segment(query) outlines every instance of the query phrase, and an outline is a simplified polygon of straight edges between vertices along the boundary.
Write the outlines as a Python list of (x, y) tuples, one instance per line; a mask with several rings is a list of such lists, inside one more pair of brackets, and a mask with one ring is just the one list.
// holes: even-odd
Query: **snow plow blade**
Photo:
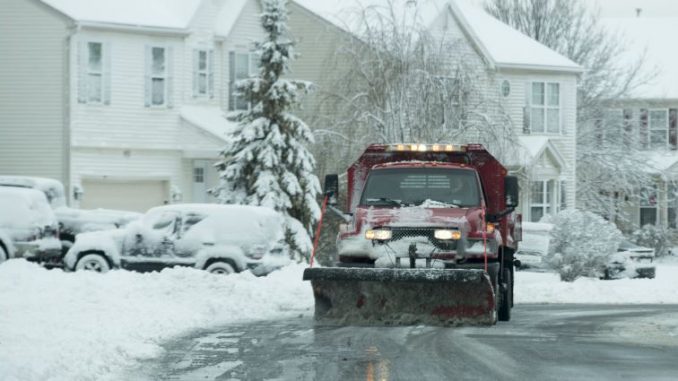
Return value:
[(489, 276), (483, 270), (455, 269), (399, 269), (377, 268), (309, 268), (304, 271), (303, 280), (311, 280), (315, 301), (315, 318), (319, 323), (345, 325), (407, 325), (420, 324), (450, 326), (457, 325), (492, 325), (496, 323), (495, 294)]

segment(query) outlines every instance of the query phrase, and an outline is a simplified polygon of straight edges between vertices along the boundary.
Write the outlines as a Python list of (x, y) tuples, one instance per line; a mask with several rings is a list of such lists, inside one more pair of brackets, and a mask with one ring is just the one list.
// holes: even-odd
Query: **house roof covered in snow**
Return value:
[(227, 136), (236, 127), (236, 123), (228, 121), (223, 110), (216, 106), (209, 106), (187, 105), (181, 107), (180, 114), (181, 118), (192, 125), (197, 127), (224, 141), (228, 141)]
[(519, 136), (518, 141), (519, 145), (513, 153), (513, 156), (507, 158), (506, 163), (509, 167), (530, 167), (538, 163), (545, 153), (549, 153), (551, 157), (555, 160), (556, 164), (562, 169), (567, 167), (566, 162), (560, 152), (551, 141), (549, 137), (539, 136)]
[(678, 17), (664, 17), (658, 18), (637, 17), (633, 18), (612, 18), (603, 20), (604, 24), (612, 31), (620, 34), (624, 37), (628, 50), (625, 57), (631, 65), (640, 58), (644, 60), (645, 70), (656, 71), (657, 76), (647, 83), (640, 86), (632, 94), (632, 98), (645, 99), (678, 99), (678, 48), (676, 48), (676, 36), (678, 36)]
[(186, 29), (192, 19), (202, 0), (70, 0), (39, 0), (72, 19), (82, 23), (105, 24), (111, 25), (171, 29)]
[(678, 163), (678, 152), (674, 151), (649, 151), (645, 153), (647, 156), (647, 164), (651, 173), (658, 174), (665, 174), (671, 170), (676, 168), (675, 167)]
[[(417, 3), (417, 22), (429, 27), (444, 11), (451, 12), (460, 25), (491, 65), (498, 67), (511, 68), (526, 68), (555, 71), (576, 72), (582, 72), (583, 68), (576, 63), (498, 20), (488, 14), (480, 8), (458, 0), (422, 0)], [(384, 7), (388, 4), (386, 0), (359, 0), (340, 2), (329, 0), (295, 0), (296, 2), (340, 27), (351, 31), (356, 23), (356, 10), (363, 6)], [(396, 14), (408, 12), (407, 2), (403, 0), (396, 0)]]

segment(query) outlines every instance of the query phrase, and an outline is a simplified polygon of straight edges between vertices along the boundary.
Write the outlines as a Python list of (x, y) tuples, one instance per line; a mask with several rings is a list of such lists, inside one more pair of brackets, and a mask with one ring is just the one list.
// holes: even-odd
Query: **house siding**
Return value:
[(65, 17), (37, 1), (25, 0), (3, 2), (0, 13), (0, 98), (0, 173), (5, 174), (39, 176), (57, 179), (67, 184), (68, 170), (68, 132), (63, 125), (68, 115), (64, 93), (68, 91), (65, 80), (66, 72), (69, 28), (70, 22)]

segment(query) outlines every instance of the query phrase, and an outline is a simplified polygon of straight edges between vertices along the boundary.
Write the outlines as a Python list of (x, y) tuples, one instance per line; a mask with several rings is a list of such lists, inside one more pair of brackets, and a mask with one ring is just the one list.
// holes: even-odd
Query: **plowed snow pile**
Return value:
[(220, 276), (188, 268), (169, 269), (159, 273), (137, 273), (125, 271), (114, 271), (104, 274), (83, 272), (67, 273), (57, 270), (49, 271), (22, 260), (11, 260), (0, 265), (0, 380), (89, 380), (116, 379), (115, 374), (135, 361), (160, 355), (160, 342), (194, 329), (207, 328), (238, 321), (251, 321), (271, 319), (294, 319), (301, 315), (312, 315), (313, 296), (309, 285), (301, 281), (304, 266), (290, 266), (259, 279), (248, 273)]

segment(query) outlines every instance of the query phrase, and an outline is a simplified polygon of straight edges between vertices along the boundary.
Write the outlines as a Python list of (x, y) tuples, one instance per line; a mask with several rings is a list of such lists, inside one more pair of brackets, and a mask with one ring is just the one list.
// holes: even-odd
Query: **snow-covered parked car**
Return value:
[(655, 249), (639, 246), (625, 240), (620, 243), (618, 252), (611, 255), (604, 271), (604, 279), (641, 278), (647, 278), (651, 279), (655, 277), (656, 270), (653, 261), (655, 257)]
[(545, 260), (549, 252), (550, 232), (553, 228), (553, 225), (548, 223), (538, 223), (522, 222), (522, 239), (514, 256), (516, 268), (520, 270), (529, 269), (544, 270), (547, 266)]
[(47, 201), (46, 196), (41, 192), (33, 189), (6, 187), (0, 187), (0, 228), (6, 240), (10, 241), (11, 249), (7, 246), (3, 249), (7, 252), (1, 254), (9, 257), (24, 257), (34, 260), (47, 260), (61, 255), (61, 246), (58, 236), (58, 224), (55, 216)]
[(48, 178), (21, 176), (0, 176), (0, 187), (30, 188), (43, 192), (54, 212), (59, 223), (59, 237), (62, 242), (63, 255), (70, 248), (75, 238), (76, 234), (84, 232), (113, 229), (121, 227), (141, 217), (140, 213), (125, 211), (104, 209), (84, 210), (71, 208), (67, 206), (63, 183), (57, 180)]
[(92, 270), (104, 273), (112, 268), (120, 268), (141, 271), (152, 271), (175, 266), (189, 266), (215, 273), (226, 274), (250, 270), (256, 275), (265, 275), (289, 262), (288, 256), (283, 253), (281, 244), (284, 238), (284, 219), (280, 214), (268, 208), (237, 205), (191, 204), (178, 204), (152, 208), (142, 218), (121, 229), (77, 234), (75, 242), (63, 260), (68, 270)]

